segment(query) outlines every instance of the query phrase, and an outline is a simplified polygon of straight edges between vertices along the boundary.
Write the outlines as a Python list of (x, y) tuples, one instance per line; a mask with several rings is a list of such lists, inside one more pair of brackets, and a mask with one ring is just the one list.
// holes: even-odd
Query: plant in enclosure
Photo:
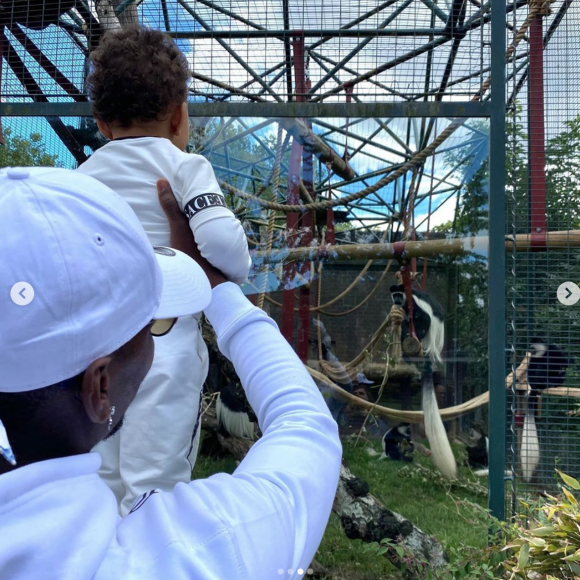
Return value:
[(547, 503), (539, 509), (539, 515), (536, 519), (534, 527), (530, 529), (521, 528), (517, 538), (510, 542), (506, 548), (511, 554), (511, 558), (504, 564), (509, 573), (508, 580), (526, 580), (532, 578), (539, 580), (576, 580), (580, 578), (580, 507), (574, 492), (580, 491), (580, 483), (575, 479), (561, 472), (558, 472), (564, 483), (560, 487), (562, 493), (561, 498), (549, 495)]

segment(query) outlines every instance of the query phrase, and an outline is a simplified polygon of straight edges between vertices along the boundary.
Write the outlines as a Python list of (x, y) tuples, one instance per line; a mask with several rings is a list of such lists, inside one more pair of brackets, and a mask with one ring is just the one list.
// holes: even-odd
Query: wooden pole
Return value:
[[(393, 244), (362, 244), (304, 247), (276, 249), (269, 252), (258, 251), (253, 254), (253, 259), (256, 264), (298, 261), (318, 261), (322, 260), (333, 261), (391, 259), (397, 257)], [(489, 240), (488, 236), (474, 236), (461, 238), (407, 242), (402, 258), (450, 256), (458, 256), (477, 253), (487, 257)], [(564, 249), (572, 247), (580, 247), (580, 230), (548, 232), (546, 238), (546, 249)], [(533, 247), (530, 234), (518, 234), (516, 238), (516, 252), (529, 252)], [(511, 250), (513, 241), (506, 240), (506, 250)]]

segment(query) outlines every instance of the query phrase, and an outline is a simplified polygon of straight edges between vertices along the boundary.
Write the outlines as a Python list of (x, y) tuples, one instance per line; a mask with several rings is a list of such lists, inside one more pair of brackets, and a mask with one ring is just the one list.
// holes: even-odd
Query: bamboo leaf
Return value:
[(548, 536), (555, 532), (555, 527), (553, 526), (544, 526), (531, 530), (531, 533), (535, 536), (539, 537)]
[(563, 558), (563, 560), (573, 562), (580, 561), (580, 550), (577, 550), (575, 553), (570, 555)]
[(563, 491), (566, 496), (568, 500), (573, 506), (578, 507), (578, 502), (574, 496), (568, 489), (564, 488), (563, 487)]
[(546, 546), (546, 542), (544, 539), (540, 538), (529, 538), (528, 540), (529, 544), (530, 544), (535, 547), (543, 548)]
[(529, 544), (524, 543), (521, 547), (518, 558), (518, 567), (521, 571), (528, 564), (530, 548)]
[(556, 470), (562, 479), (565, 483), (567, 485), (573, 489), (578, 490), (580, 490), (580, 482), (579, 482), (575, 479), (558, 470)]

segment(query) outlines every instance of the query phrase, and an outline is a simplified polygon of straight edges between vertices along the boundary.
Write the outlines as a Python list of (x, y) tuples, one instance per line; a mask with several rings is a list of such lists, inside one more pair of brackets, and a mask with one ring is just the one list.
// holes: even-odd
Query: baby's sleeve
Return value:
[(188, 218), (194, 237), (202, 256), (218, 269), (232, 282), (240, 284), (246, 280), (251, 263), (245, 232), (241, 224), (227, 205), (210, 163), (204, 157), (197, 155), (189, 155), (181, 164), (176, 174), (177, 198), (182, 210)]

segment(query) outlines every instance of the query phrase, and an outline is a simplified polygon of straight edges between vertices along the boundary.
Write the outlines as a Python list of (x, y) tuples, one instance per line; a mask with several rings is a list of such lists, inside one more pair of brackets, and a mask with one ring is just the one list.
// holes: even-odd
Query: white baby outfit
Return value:
[[(189, 482), (199, 443), (198, 420), (202, 388), (208, 372), (208, 353), (198, 325), (197, 317), (180, 318), (170, 333), (155, 339), (155, 355), (152, 367), (142, 384), (136, 398), (127, 412), (124, 426), (116, 435), (101, 443), (94, 449), (102, 455), (100, 474), (116, 495), (122, 516), (127, 514), (136, 498), (153, 489), (171, 491), (177, 482)], [(204, 157), (183, 152), (165, 138), (138, 137), (114, 140), (95, 152), (78, 170), (99, 180), (123, 197), (135, 212), (153, 245), (170, 246), (170, 233), (168, 221), (159, 203), (156, 185), (158, 179), (167, 179), (182, 210), (190, 218), (190, 226), (202, 255), (231, 281), (240, 284), (247, 278), (250, 262), (246, 236), (242, 226), (227, 206), (210, 164)]]

